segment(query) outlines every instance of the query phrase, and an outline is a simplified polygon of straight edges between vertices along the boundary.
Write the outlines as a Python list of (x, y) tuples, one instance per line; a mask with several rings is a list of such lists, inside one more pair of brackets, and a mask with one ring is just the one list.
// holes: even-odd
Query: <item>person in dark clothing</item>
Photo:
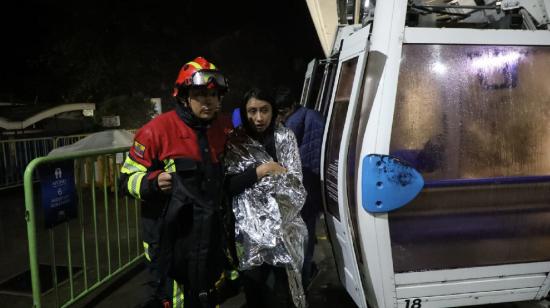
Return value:
[(322, 208), (322, 202), (320, 176), (320, 171), (321, 149), (325, 123), (321, 114), (314, 110), (299, 106), (293, 93), (289, 87), (282, 86), (277, 88), (276, 92), (275, 103), (278, 108), (279, 119), (284, 125), (292, 130), (296, 137), (302, 163), (303, 184), (307, 192), (307, 197), (301, 212), (302, 217), (307, 226), (308, 234), (308, 239), (306, 249), (304, 256), (304, 263), (302, 273), (302, 281), (306, 290), (318, 270), (316, 265), (313, 261), (313, 257), (316, 240), (316, 224)]
[(246, 93), (243, 103), (240, 107), (242, 125), (231, 134), (227, 143), (224, 161), (228, 192), (232, 197), (233, 212), (236, 218), (235, 229), (239, 266), (242, 271), (242, 279), (248, 308), (262, 307), (305, 307), (305, 299), (301, 282), (302, 251), (307, 231), (299, 213), (305, 199), (305, 191), (301, 183), (301, 171), (298, 151), (295, 138), (291, 131), (276, 124), (276, 110), (272, 104), (274, 97), (272, 91), (254, 88)]
[(173, 95), (178, 102), (176, 109), (158, 116), (137, 131), (134, 142), (121, 170), (121, 185), (126, 193), (142, 201), (142, 223), (145, 255), (149, 263), (149, 270), (152, 275), (152, 297), (145, 307), (161, 307), (210, 308), (217, 304), (213, 294), (216, 282), (223, 270), (224, 255), (223, 248), (223, 234), (221, 226), (221, 198), (223, 194), (223, 172), (219, 159), (224, 147), (227, 133), (231, 130), (230, 120), (217, 116), (221, 105), (221, 97), (227, 90), (227, 81), (214, 65), (201, 56), (182, 66), (176, 82)]

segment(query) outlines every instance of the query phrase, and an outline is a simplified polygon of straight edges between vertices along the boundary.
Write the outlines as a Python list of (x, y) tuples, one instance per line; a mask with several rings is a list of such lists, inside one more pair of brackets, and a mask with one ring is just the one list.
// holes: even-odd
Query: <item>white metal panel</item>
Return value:
[[(395, 102), (396, 89), (405, 19), (407, 6), (407, 1), (393, 0), (377, 2), (371, 38), (371, 50), (379, 51), (387, 56), (386, 65), (374, 101), (363, 139), (363, 146), (361, 152), (361, 158), (372, 153), (386, 154), (389, 149), (389, 139), (393, 118), (393, 106)], [(366, 260), (363, 272), (368, 273), (375, 293), (375, 297), (368, 300), (378, 307), (394, 307), (396, 303), (396, 298), (394, 280), (394, 274), (387, 214), (369, 214), (362, 207), (362, 197), (361, 193), (362, 179), (360, 172), (362, 168), (362, 159), (360, 159), (358, 181), (358, 185), (356, 191), (358, 203), (358, 220), (362, 242), (363, 254)]]
[[(383, 247), (383, 241), (388, 241), (379, 231), (376, 227), (376, 220), (383, 220), (387, 222), (387, 215), (376, 215), (366, 212), (362, 207), (362, 193), (361, 195), (362, 179), (361, 173), (362, 167), (362, 159), (360, 159), (358, 169), (356, 194), (357, 206), (357, 215), (359, 232), (361, 235), (361, 248), (365, 261), (362, 270), (364, 274), (370, 281), (374, 294), (368, 298), (369, 303), (377, 307), (387, 307), (384, 295), (384, 289), (389, 288), (395, 290), (391, 282), (382, 283), (385, 277), (389, 276), (393, 279), (393, 265), (391, 269), (384, 269), (381, 263), (380, 248)], [(380, 99), (375, 99), (366, 128), (363, 138), (363, 144), (361, 152), (361, 158), (374, 151), (376, 128), (378, 124), (378, 117), (373, 115), (379, 114), (380, 104)], [(379, 84), (379, 91), (380, 93), (381, 84)]]
[[(344, 279), (343, 274), (344, 276), (342, 253), (342, 248), (340, 245), (338, 240), (333, 237), (337, 234), (334, 226), (339, 222), (335, 217), (329, 215), (328, 211), (325, 211), (325, 220), (330, 238), (337, 270), (340, 279)], [(321, 182), (323, 187), (325, 186), (325, 162), (326, 156), (328, 128), (330, 125), (330, 121), (326, 120), (323, 136), (323, 140), (321, 150), (320, 175)], [(338, 64), (337, 68), (336, 68), (334, 84), (330, 98), (327, 118), (329, 120), (334, 108), (334, 101), (341, 70), (341, 64)], [(326, 193), (323, 188), (322, 198), (325, 205), (327, 204), (326, 200)]]
[(550, 290), (550, 273), (549, 273), (546, 278), (544, 282), (542, 284), (536, 296), (536, 299), (540, 299), (548, 295)]
[(466, 44), (489, 45), (550, 45), (550, 31), (546, 30), (533, 31), (523, 30), (493, 30), (442, 28), (412, 28), (406, 27), (404, 33), (404, 43), (427, 44)]
[[(331, 235), (337, 235), (332, 237), (337, 243), (333, 243), (333, 247), (336, 251), (337, 264), (340, 278), (346, 289), (357, 305), (361, 307), (367, 307), (359, 271), (355, 254), (354, 245), (360, 243), (354, 243), (352, 239), (351, 226), (347, 204), (345, 176), (347, 153), (349, 143), (350, 129), (351, 121), (346, 121), (343, 129), (338, 162), (338, 204), (340, 215), (340, 221), (331, 215), (327, 215), (327, 223)], [(358, 86), (361, 82), (363, 70), (365, 63), (365, 53), (367, 48), (369, 28), (364, 28), (349, 36), (344, 40), (341, 52), (339, 58), (339, 63), (337, 73), (338, 78), (335, 82), (336, 87), (333, 90), (328, 118), (331, 119), (334, 111), (334, 102), (342, 67), (342, 63), (354, 58), (358, 58), (352, 86), (346, 118), (348, 120), (355, 110), (358, 93)], [(326, 158), (326, 142), (328, 133), (328, 129), (325, 130), (323, 149), (322, 152), (322, 170), (325, 170)], [(322, 180), (325, 181), (325, 175), (322, 171)], [(329, 129), (331, 124), (327, 123)]]
[[(340, 279), (344, 279), (344, 261), (342, 255), (342, 248), (339, 241), (332, 236), (337, 234), (335, 225), (339, 223), (337, 219), (326, 212), (325, 216), (325, 220), (329, 234), (331, 235), (331, 245), (332, 247), (338, 274)], [(326, 155), (328, 128), (331, 122), (327, 120), (324, 131), (322, 147), (321, 151), (320, 176), (321, 182), (324, 188), (325, 178), (325, 164)], [(341, 64), (340, 62), (336, 69), (336, 75), (337, 77), (334, 82), (334, 86), (332, 90), (327, 117), (327, 119), (330, 119), (334, 108), (334, 101), (337, 89), (337, 86), (341, 70)], [(326, 192), (322, 193), (323, 204), (327, 204), (325, 199)]]
[(355, 32), (361, 29), (361, 25), (339, 25), (338, 31), (334, 40), (333, 48), (332, 49), (332, 53), (333, 55), (339, 52), (341, 47), (342, 41), (346, 39)]
[(425, 284), (416, 284), (400, 286), (396, 288), (396, 293), (398, 298), (404, 298), (421, 297), (454, 294), (488, 291), (511, 289), (532, 288), (536, 288), (540, 287), (546, 278), (546, 274), (537, 274), (533, 275), (525, 275), (499, 278), (471, 279), (461, 281), (445, 282)]
[[(526, 288), (524, 289), (505, 290), (485, 292), (480, 292), (452, 295), (414, 298), (408, 299), (401, 299), (397, 301), (399, 308), (426, 308), (453, 307), (466, 306), (505, 302), (533, 300), (539, 288)], [(419, 301), (420, 306), (414, 304), (415, 300)]]
[(536, 263), (530, 263), (507, 265), (490, 266), (486, 267), (466, 268), (443, 270), (419, 272), (399, 273), (395, 275), (395, 284), (400, 285), (419, 283), (440, 282), (458, 280), (473, 279), (528, 274), (546, 273), (550, 272), (550, 262), (538, 262)]
[(340, 245), (346, 250), (344, 254), (345, 268), (345, 286), (348, 292), (352, 297), (357, 305), (361, 307), (367, 307), (366, 301), (355, 253), (354, 245), (360, 245), (360, 243), (354, 243), (347, 197), (346, 179), (347, 154), (351, 132), (352, 121), (355, 110), (357, 106), (357, 100), (360, 92), (359, 88), (361, 84), (366, 59), (365, 55), (368, 42), (368, 38), (370, 27), (361, 29), (350, 36), (344, 41), (342, 50), (340, 56), (340, 62), (343, 62), (354, 57), (358, 57), (358, 60), (348, 107), (346, 118), (346, 123), (343, 129), (339, 156), (338, 171), (338, 193), (339, 191), (338, 200), (341, 217), (341, 225), (335, 224), (336, 229), (341, 228), (344, 239), (339, 238)]
[[(370, 29), (370, 25), (368, 27), (360, 29), (355, 32), (345, 39), (340, 55), (340, 61), (344, 61), (355, 56), (359, 55), (364, 56), (362, 53), (366, 50), (368, 42), (368, 38)], [(354, 80), (354, 86), (360, 84), (360, 79), (357, 79), (357, 74)], [(362, 73), (363, 67), (358, 66), (357, 73)]]
[[(325, 170), (325, 166), (326, 152), (327, 144), (326, 144), (328, 132), (328, 128), (330, 125), (330, 117), (332, 114), (334, 107), (334, 101), (337, 90), (337, 87), (341, 70), (341, 64), (340, 61), (337, 67), (335, 73), (336, 79), (335, 77), (333, 88), (332, 86), (332, 91), (329, 102), (329, 107), (327, 115), (327, 120), (325, 124), (325, 127), (323, 135), (323, 141), (321, 151), (321, 155), (320, 170), (321, 170)], [(325, 172), (321, 171), (320, 174), (321, 181), (325, 181)], [(340, 30), (343, 31), (349, 28), (347, 27)], [(323, 199), (325, 197), (323, 193)], [(322, 202), (326, 203), (325, 201)]]

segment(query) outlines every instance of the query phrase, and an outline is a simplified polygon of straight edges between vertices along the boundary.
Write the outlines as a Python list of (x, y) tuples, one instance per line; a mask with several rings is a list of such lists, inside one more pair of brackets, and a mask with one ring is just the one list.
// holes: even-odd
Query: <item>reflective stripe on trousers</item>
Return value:
[(184, 301), (183, 286), (179, 285), (176, 281), (173, 281), (173, 292), (172, 307), (175, 308), (184, 308)]

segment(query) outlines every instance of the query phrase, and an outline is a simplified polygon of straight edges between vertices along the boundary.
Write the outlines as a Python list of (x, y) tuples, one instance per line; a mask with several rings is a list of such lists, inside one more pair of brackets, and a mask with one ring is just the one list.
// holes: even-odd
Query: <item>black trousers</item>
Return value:
[(155, 307), (164, 300), (172, 301), (173, 297), (174, 289), (173, 281), (161, 273), (159, 266), (160, 240), (160, 228), (161, 222), (162, 204), (146, 204), (142, 203), (141, 214), (141, 235), (144, 245), (147, 260), (146, 264), (147, 268), (146, 273), (146, 286), (144, 292), (148, 293), (148, 299), (149, 303), (145, 304), (144, 307)]
[(173, 281), (160, 273), (159, 266), (159, 257), (160, 225), (160, 218), (142, 215), (141, 219), (142, 229), (142, 237), (144, 244), (144, 248), (147, 247), (146, 252), (146, 256), (147, 260), (146, 264), (147, 282), (146, 292), (148, 293), (149, 300), (156, 301), (160, 303), (164, 300), (172, 300), (173, 296)]
[(291, 296), (286, 272), (285, 268), (272, 266), (273, 265), (264, 264), (258, 267), (248, 270), (242, 272), (242, 278), (247, 304), (247, 308), (290, 308), (294, 307)]
[[(200, 308), (212, 308), (216, 307), (216, 303), (212, 302), (212, 297), (205, 302), (200, 300), (200, 295), (189, 288), (185, 286), (190, 284), (184, 280), (183, 285), (176, 285), (175, 281), (163, 274), (159, 267), (160, 239), (160, 227), (162, 218), (142, 216), (141, 217), (142, 227), (142, 237), (144, 242), (144, 246), (147, 246), (146, 256), (147, 260), (147, 291), (149, 299), (147, 304), (142, 307), (151, 308), (161, 307), (162, 302), (167, 300), (173, 303), (171, 307)], [(183, 291), (183, 296), (180, 295)]]
[(316, 226), (318, 218), (318, 213), (310, 213), (310, 216), (301, 215), (306, 225), (308, 233), (307, 239), (307, 243), (306, 248), (304, 252), (304, 260), (302, 270), (302, 282), (305, 291), (310, 284), (314, 271), (313, 269), (314, 265), (313, 259), (314, 255), (314, 251), (316, 243)]

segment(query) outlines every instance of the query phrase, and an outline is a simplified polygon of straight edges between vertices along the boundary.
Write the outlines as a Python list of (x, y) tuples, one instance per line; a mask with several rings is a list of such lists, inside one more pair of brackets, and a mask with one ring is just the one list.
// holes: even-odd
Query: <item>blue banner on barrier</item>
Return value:
[(39, 168), (39, 175), (41, 186), (41, 198), (44, 211), (45, 225), (47, 229), (55, 226), (72, 218), (76, 217), (77, 213), (76, 206), (76, 198), (73, 161), (60, 162), (44, 165)]

